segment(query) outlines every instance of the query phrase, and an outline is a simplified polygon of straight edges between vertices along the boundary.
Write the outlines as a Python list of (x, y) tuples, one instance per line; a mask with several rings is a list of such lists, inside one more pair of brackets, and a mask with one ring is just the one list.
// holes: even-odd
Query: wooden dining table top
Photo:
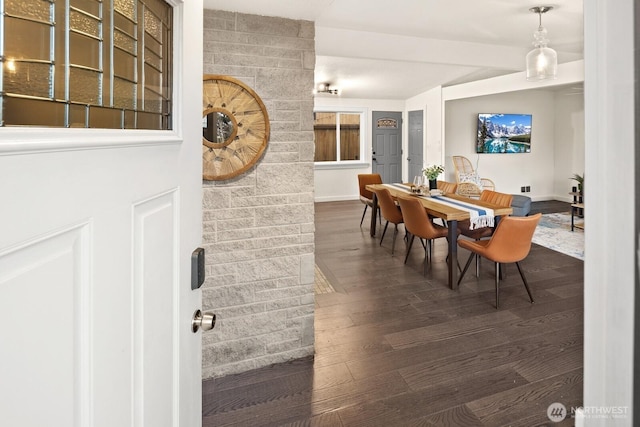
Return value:
[[(465, 220), (470, 218), (470, 214), (466, 211), (442, 204), (433, 199), (429, 196), (418, 196), (394, 186), (386, 184), (370, 184), (365, 187), (369, 192), (384, 188), (388, 190), (394, 198), (400, 197), (413, 198), (417, 198), (422, 204), (430, 215), (449, 221), (458, 221)], [(453, 199), (476, 205), (482, 207), (488, 208), (493, 210), (495, 216), (503, 216), (512, 214), (513, 210), (511, 207), (498, 205), (484, 201), (454, 194), (443, 194), (442, 197)], [(403, 184), (409, 186), (411, 184)]]

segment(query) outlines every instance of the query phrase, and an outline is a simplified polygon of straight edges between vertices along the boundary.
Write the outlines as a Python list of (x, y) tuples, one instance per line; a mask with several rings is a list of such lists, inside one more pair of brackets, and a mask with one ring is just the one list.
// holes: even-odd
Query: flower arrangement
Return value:
[(426, 167), (422, 169), (423, 174), (427, 177), (427, 179), (431, 181), (436, 180), (441, 173), (444, 172), (444, 167), (441, 165), (432, 165)]

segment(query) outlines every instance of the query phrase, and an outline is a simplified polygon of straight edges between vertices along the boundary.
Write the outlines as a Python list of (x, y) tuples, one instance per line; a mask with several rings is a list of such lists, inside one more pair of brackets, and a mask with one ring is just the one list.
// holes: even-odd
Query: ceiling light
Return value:
[(317, 89), (314, 89), (314, 94), (321, 93), (326, 93), (335, 95), (339, 95), (340, 93), (340, 89), (335, 88), (331, 88), (330, 83), (322, 83), (317, 86)]
[(550, 6), (531, 7), (529, 11), (539, 14), (539, 26), (537, 30), (534, 34), (534, 42), (533, 40), (534, 49), (529, 52), (526, 57), (526, 79), (532, 81), (536, 81), (548, 79), (555, 79), (557, 76), (557, 53), (552, 49), (547, 46), (548, 41), (546, 28), (542, 26), (542, 14), (554, 9)]

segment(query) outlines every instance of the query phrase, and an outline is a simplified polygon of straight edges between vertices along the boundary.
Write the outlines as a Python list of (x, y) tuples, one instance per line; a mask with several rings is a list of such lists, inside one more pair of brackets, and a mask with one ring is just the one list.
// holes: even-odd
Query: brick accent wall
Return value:
[(271, 125), (271, 137), (263, 158), (252, 169), (237, 177), (223, 182), (203, 181), (203, 243), (206, 250), (206, 281), (203, 287), (203, 308), (218, 314), (216, 329), (203, 334), (203, 378), (218, 377), (314, 354), (314, 190), (313, 95), (315, 55), (314, 44), (315, 29), (313, 22), (204, 10), (204, 73), (229, 75), (243, 81), (259, 95), (267, 107)]

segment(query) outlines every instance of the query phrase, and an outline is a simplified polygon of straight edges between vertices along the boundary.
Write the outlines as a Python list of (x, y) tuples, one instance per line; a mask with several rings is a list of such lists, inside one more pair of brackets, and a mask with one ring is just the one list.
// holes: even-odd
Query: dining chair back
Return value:
[(395, 225), (392, 243), (392, 256), (394, 253), (395, 243), (398, 232), (398, 224), (403, 223), (403, 215), (398, 205), (397, 205), (388, 189), (383, 188), (383, 189), (374, 190), (378, 200), (378, 205), (380, 209), (382, 217), (386, 220), (385, 226), (380, 241), (381, 246), (390, 221), (392, 223)]
[(441, 190), (443, 193), (448, 194), (455, 194), (457, 189), (457, 183), (455, 183), (444, 181), (439, 181), (441, 180), (437, 181), (437, 189)]
[(459, 239), (457, 245), (472, 252), (461, 274), (458, 284), (460, 284), (473, 258), (477, 256), (483, 257), (495, 263), (495, 280), (496, 308), (499, 308), (499, 294), (500, 264), (515, 263), (517, 267), (531, 301), (534, 302), (530, 289), (519, 262), (526, 258), (530, 251), (534, 232), (541, 217), (541, 213), (527, 217), (514, 217), (508, 216), (501, 219), (492, 237), (488, 240), (479, 240), (475, 241)]
[(365, 188), (366, 186), (372, 184), (382, 184), (382, 180), (381, 175), (376, 173), (370, 174), (358, 174), (359, 192), (359, 198), (361, 202), (365, 205), (360, 224), (361, 227), (368, 207), (373, 207), (373, 193)]
[(427, 267), (430, 254), (431, 242), (435, 239), (447, 236), (448, 232), (447, 228), (433, 223), (430, 219), (421, 202), (415, 197), (397, 197), (404, 220), (405, 228), (410, 235), (404, 262), (406, 264), (415, 236), (426, 241), (423, 245), (425, 249), (425, 262), (424, 273), (426, 274)]

